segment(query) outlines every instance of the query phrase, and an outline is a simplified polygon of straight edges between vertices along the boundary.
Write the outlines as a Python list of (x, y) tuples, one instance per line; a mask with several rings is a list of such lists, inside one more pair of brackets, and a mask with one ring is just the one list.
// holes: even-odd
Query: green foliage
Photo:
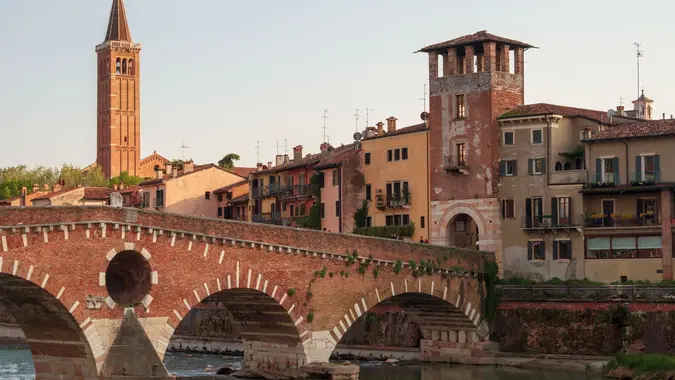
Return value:
[(582, 157), (585, 155), (585, 148), (583, 144), (579, 144), (581, 145), (578, 145), (569, 152), (568, 151), (568, 156), (575, 158)]
[(64, 188), (68, 188), (78, 186), (108, 187), (109, 183), (105, 178), (101, 169), (97, 167), (90, 169), (86, 173), (81, 169), (72, 165), (65, 164), (60, 168), (49, 168), (41, 166), (31, 169), (25, 166), (19, 166), (0, 169), (0, 199), (5, 199), (15, 197), (20, 195), (22, 187), (26, 187), (32, 193), (33, 184), (37, 184), (40, 186), (39, 190), (44, 192), (44, 184), (49, 185), (50, 188), (61, 180)]
[(362, 228), (366, 227), (366, 222), (368, 214), (368, 202), (364, 200), (362, 204), (362, 207), (358, 209), (357, 210), (354, 215), (354, 224), (355, 228)]
[(378, 237), (384, 238), (388, 238), (392, 235), (395, 235), (405, 237), (413, 237), (415, 229), (414, 223), (409, 224), (411, 225), (387, 226), (361, 227), (355, 227), (353, 233), (358, 235)]
[(175, 159), (171, 161), (170, 160), (170, 164), (172, 165), (172, 167), (178, 170), (182, 170), (184, 165), (184, 161), (181, 159)]
[(410, 260), (409, 263), (409, 265), (411, 269), (411, 271), (415, 271), (417, 267), (417, 265), (415, 261), (414, 260)]
[(533, 280), (517, 276), (506, 279), (499, 279), (497, 284), (500, 285), (607, 285), (605, 283), (590, 280), (586, 278), (582, 279), (573, 279), (563, 280), (557, 277), (554, 277), (549, 280), (542, 282), (537, 282)]
[(78, 186), (104, 187), (108, 187), (109, 185), (100, 167), (96, 167), (89, 170), (85, 173), (82, 169), (71, 165), (64, 165), (61, 170), (59, 177), (62, 182), (64, 188), (69, 188)]
[(498, 274), (499, 272), (497, 263), (489, 261), (491, 262), (485, 262), (483, 270), (484, 270), (484, 277), (486, 292), (487, 292), (485, 304), (485, 315), (487, 320), (491, 323), (495, 315), (500, 302), (500, 295), (496, 287), (499, 282)]
[(665, 379), (670, 377), (665, 376), (661, 377), (657, 377), (659, 372), (675, 371), (675, 356), (664, 354), (618, 354), (605, 366), (605, 373), (607, 373), (620, 368), (627, 368), (632, 370), (634, 376), (645, 375), (654, 375), (653, 379)]
[(402, 261), (397, 259), (393, 267), (393, 271), (395, 274), (399, 274), (401, 270), (403, 265)]
[(376, 265), (373, 269), (372, 274), (373, 272), (373, 276), (376, 280), (379, 274), (379, 267), (377, 266)]
[(238, 154), (230, 153), (225, 156), (220, 160), (218, 161), (218, 165), (223, 168), (229, 170), (231, 170), (235, 168), (234, 162), (240, 160), (240, 156)]
[(312, 292), (308, 290), (306, 293), (306, 296), (308, 300), (312, 298), (313, 294)]
[(288, 288), (287, 295), (291, 297), (296, 293), (296, 289), (294, 288), (290, 288), (289, 290)]
[(306, 216), (296, 219), (297, 224), (302, 228), (318, 230), (321, 230), (320, 203), (320, 199), (317, 199), (312, 206), (309, 211), (309, 212)]
[(324, 265), (322, 269), (319, 273), (319, 277), (324, 278), (325, 278), (327, 271), (327, 267), (325, 266)]
[(329, 278), (333, 278), (334, 276), (334, 272), (330, 272), (328, 273), (329, 277)]
[(126, 187), (129, 187), (137, 185), (144, 181), (144, 178), (139, 177), (135, 176), (130, 176), (127, 171), (122, 171), (118, 177), (111, 178), (109, 182), (111, 186), (114, 185), (118, 185), (122, 184)]
[(312, 323), (314, 318), (314, 314), (312, 310), (311, 309), (307, 316), (307, 321), (308, 323)]

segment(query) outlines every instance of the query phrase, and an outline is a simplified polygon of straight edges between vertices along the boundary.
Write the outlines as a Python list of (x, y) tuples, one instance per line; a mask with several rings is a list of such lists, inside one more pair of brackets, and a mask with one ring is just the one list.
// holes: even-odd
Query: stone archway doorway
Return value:
[(448, 239), (448, 246), (467, 249), (478, 250), (479, 248), (479, 227), (475, 220), (468, 214), (461, 213), (454, 216), (447, 225), (447, 231), (446, 235)]

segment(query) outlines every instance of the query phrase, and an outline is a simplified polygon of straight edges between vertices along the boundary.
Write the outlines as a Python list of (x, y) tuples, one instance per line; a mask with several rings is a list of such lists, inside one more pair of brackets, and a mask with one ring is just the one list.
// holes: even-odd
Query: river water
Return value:
[[(367, 363), (360, 363), (362, 367), (360, 375), (360, 380), (581, 380), (586, 379), (595, 380), (600, 378), (587, 378), (583, 375), (554, 371), (523, 370), (505, 367), (498, 368), (482, 366), (442, 365), (438, 364), (404, 365), (394, 367), (384, 366), (376, 361)], [(200, 354), (166, 353), (165, 363), (169, 372), (181, 376), (198, 376), (213, 375), (206, 369), (214, 369), (226, 365), (238, 365), (243, 358)], [(9, 348), (0, 346), (0, 380), (31, 380), (35, 378), (30, 350)], [(232, 379), (225, 376), (218, 376), (223, 379)]]

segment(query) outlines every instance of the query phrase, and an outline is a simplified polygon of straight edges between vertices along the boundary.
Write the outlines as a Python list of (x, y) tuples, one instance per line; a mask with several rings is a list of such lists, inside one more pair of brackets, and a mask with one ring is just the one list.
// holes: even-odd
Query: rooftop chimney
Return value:
[(616, 107), (617, 114), (622, 116), (625, 115), (624, 110), (624, 106), (622, 105), (620, 105)]
[(289, 162), (289, 158), (288, 154), (284, 154), (283, 159), (283, 163), (285, 164)]
[(24, 196), (27, 194), (27, 186), (26, 188), (25, 186), (21, 188), (21, 195)]
[[(44, 184), (44, 191), (48, 192), (50, 188), (49, 184)], [(664, 116), (665, 118), (665, 113)]]
[(263, 166), (263, 164), (261, 163), (257, 163), (256, 166), (257, 171), (261, 171)]
[(282, 155), (276, 155), (275, 160), (275, 166), (279, 166), (283, 165), (284, 161), (284, 156)]
[(183, 172), (186, 173), (190, 173), (194, 171), (195, 167), (194, 163), (192, 160), (188, 160), (190, 161), (185, 162), (183, 166)]
[(59, 192), (61, 189), (61, 185), (58, 183), (53, 186), (53, 192)]
[(269, 161), (267, 163), (267, 168), (271, 168), (272, 167), (272, 163), (273, 162)]
[(165, 164), (165, 171), (166, 175), (174, 177), (173, 176), (173, 165), (169, 163)]
[(662, 119), (666, 120), (664, 119), (666, 119), (666, 114), (664, 113), (662, 113)]
[(396, 131), (396, 123), (397, 119), (393, 116), (385, 120), (387, 120), (387, 131), (388, 133), (392, 133)]
[(293, 148), (294, 154), (294, 161), (298, 161), (302, 160), (303, 156), (303, 146), (301, 145), (299, 145)]
[(384, 130), (383, 127), (385, 125), (381, 122), (379, 122), (376, 124), (377, 128), (377, 135), (379, 136), (384, 134)]
[(328, 149), (330, 145), (327, 143), (325, 142), (320, 145), (320, 149), (321, 153), (323, 153), (327, 152)]
[(32, 187), (32, 192), (34, 193), (38, 191), (39, 191), (40, 186), (38, 185), (40, 184), (33, 184)]

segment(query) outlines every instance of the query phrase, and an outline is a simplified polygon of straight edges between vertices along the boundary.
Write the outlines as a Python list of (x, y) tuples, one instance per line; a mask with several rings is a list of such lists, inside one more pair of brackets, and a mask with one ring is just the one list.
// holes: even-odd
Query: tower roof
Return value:
[(491, 34), (484, 30), (472, 34), (459, 37), (443, 42), (427, 46), (419, 50), (418, 52), (428, 52), (444, 50), (453, 47), (468, 45), (491, 41), (501, 43), (507, 44), (513, 47), (533, 48), (534, 46), (520, 41), (509, 39)]
[(104, 42), (111, 41), (123, 41), (132, 42), (124, 5), (123, 0), (113, 0), (108, 26)]
[(640, 102), (650, 103), (654, 101), (653, 100), (648, 98), (644, 95), (644, 89), (642, 89), (641, 94), (641, 96), (637, 99), (631, 102), (634, 103), (634, 104)]

